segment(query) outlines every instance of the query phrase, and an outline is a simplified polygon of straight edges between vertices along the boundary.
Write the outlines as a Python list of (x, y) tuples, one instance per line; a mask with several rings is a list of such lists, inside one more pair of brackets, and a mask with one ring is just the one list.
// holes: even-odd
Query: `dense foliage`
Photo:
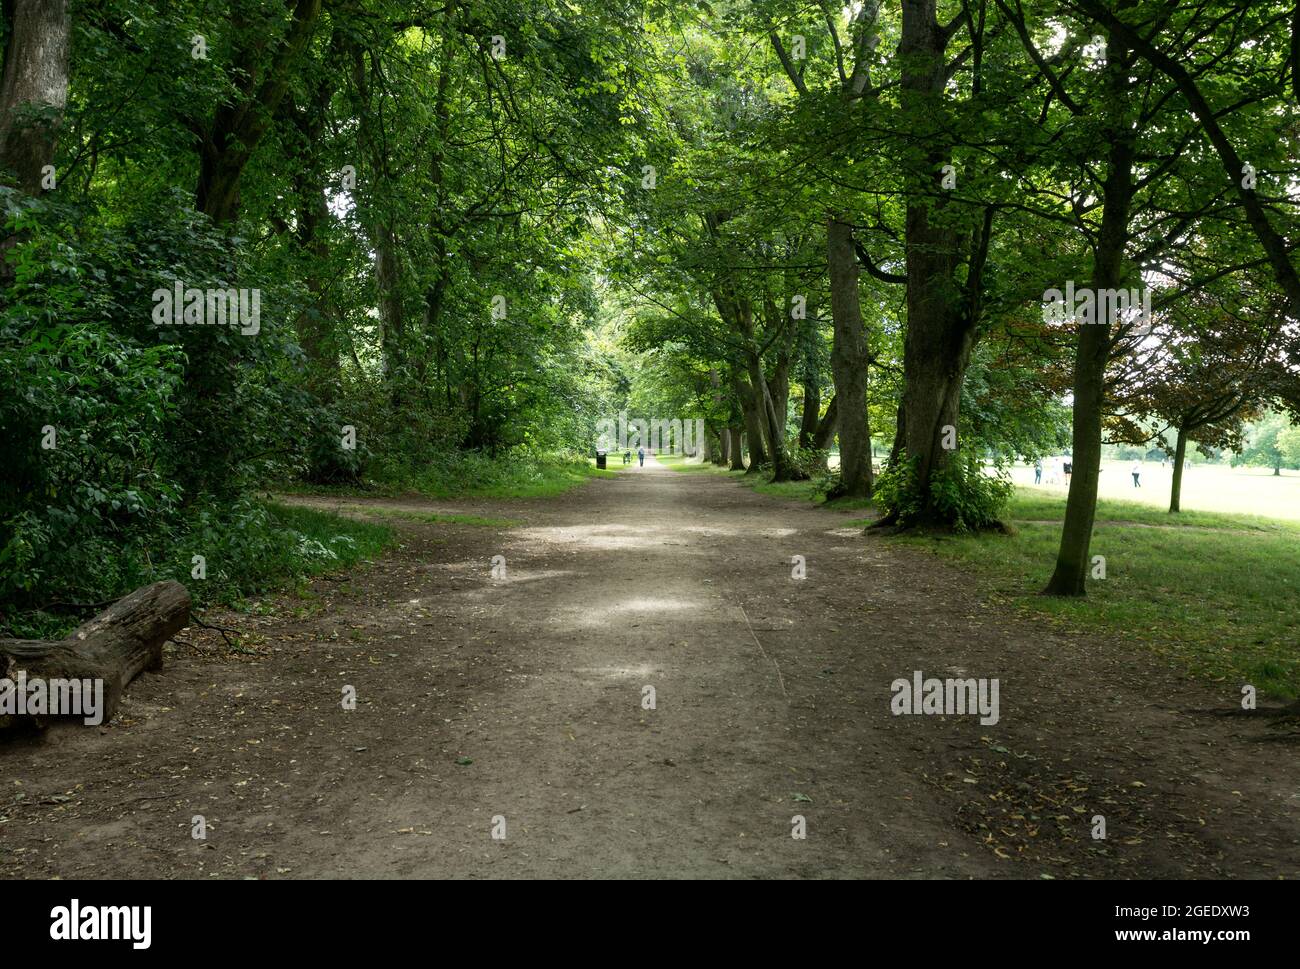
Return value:
[[(995, 526), (1008, 490), (995, 473), (1009, 459), (1072, 450), (1076, 469), (1052, 592), (1082, 593), (1102, 444), (1162, 447), (1180, 462), (1199, 445), (1282, 468), (1298, 460), (1290, 418), (1300, 406), (1300, 284), (1294, 265), (1298, 66), (1289, 4), (1244, 1), (938, 0), (830, 5), (778, 0), (572, 4), (555, 0), (63, 1), (6, 8), (0, 119), (4, 262), (0, 277), (0, 431), (10, 448), (0, 475), (0, 602), (22, 614), (55, 603), (106, 598), (154, 575), (185, 575), (197, 549), (232, 573), (306, 540), (257, 497), (271, 486), (415, 486), (434, 492), (540, 487), (591, 447), (598, 422), (629, 410), (640, 418), (704, 418), (706, 458), (780, 479), (823, 478), (830, 496), (874, 497), (886, 525), (971, 529)], [(1145, 291), (1153, 310), (1085, 322), (1043, 313), (1049, 291), (1068, 287)]]

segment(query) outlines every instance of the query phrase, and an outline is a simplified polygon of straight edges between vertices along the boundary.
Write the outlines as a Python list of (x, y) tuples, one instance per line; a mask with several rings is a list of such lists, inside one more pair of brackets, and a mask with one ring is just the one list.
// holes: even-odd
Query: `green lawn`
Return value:
[(613, 470), (602, 471), (595, 468), (595, 459), (563, 454), (534, 454), (521, 450), (492, 457), (473, 452), (448, 452), (416, 470), (398, 469), (381, 470), (374, 479), (357, 484), (323, 485), (298, 481), (276, 482), (274, 491), (291, 494), (394, 497), (414, 493), (433, 498), (485, 497), (490, 498), (528, 498), (557, 496), (583, 484), (594, 477), (609, 477), (617, 472)]
[[(1237, 514), (1251, 514), (1300, 521), (1300, 472), (1287, 470), (1275, 476), (1270, 469), (1197, 463), (1185, 467), (1181, 498), (1183, 514), (1191, 510)], [(1102, 499), (1131, 501), (1162, 511), (1168, 508), (1172, 478), (1172, 465), (1154, 461), (1140, 462), (1140, 489), (1133, 486), (1131, 474), (1132, 462), (1103, 461), (1099, 484), (1099, 495)], [(1033, 472), (1032, 467), (1017, 465), (1011, 469), (1012, 479), (1026, 490), (1062, 498), (1066, 492), (1065, 484), (1032, 486)]]
[(768, 481), (765, 474), (748, 475), (741, 471), (731, 471), (724, 468), (679, 455), (660, 455), (657, 461), (675, 471), (693, 473), (710, 473), (732, 477), (759, 494), (790, 500), (814, 502), (820, 506), (852, 510), (872, 507), (870, 499), (839, 499), (829, 502), (825, 501), (824, 495), (818, 490), (818, 483), (814, 480), (775, 483)]
[(744, 472), (732, 472), (723, 467), (694, 458), (689, 458), (683, 455), (662, 455), (656, 455), (656, 460), (661, 464), (672, 470), (685, 473), (705, 473), (741, 477)]
[(515, 527), (522, 524), (520, 520), (453, 513), (414, 511), (407, 509), (367, 503), (342, 506), (348, 510), (384, 518), (393, 518), (433, 524), (461, 524), (486, 527), (504, 528)]
[(596, 470), (593, 458), (540, 455), (512, 454), (493, 459), (480, 458), (467, 467), (463, 456), (444, 467), (432, 467), (415, 481), (417, 491), (432, 497), (465, 497), (520, 498), (550, 497), (562, 494), (594, 477), (607, 477), (615, 472)]
[(1090, 554), (1105, 556), (1106, 579), (1091, 582), (1086, 600), (1064, 600), (1040, 596), (1054, 566), (1064, 509), (1064, 496), (1021, 487), (1008, 510), (1015, 535), (985, 534), (966, 537), (908, 537), (896, 539), (966, 565), (993, 585), (998, 597), (1040, 622), (1110, 633), (1177, 658), (1198, 675), (1230, 682), (1234, 691), (1247, 682), (1264, 692), (1290, 697), (1300, 695), (1300, 523), (1252, 516), (1196, 512), (1173, 516), (1145, 504), (1101, 500)]

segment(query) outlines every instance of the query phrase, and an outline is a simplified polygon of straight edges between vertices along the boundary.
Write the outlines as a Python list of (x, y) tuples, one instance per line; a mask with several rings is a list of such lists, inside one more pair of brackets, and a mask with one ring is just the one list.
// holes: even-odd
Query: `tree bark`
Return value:
[[(1096, 301), (1098, 319), (1078, 324), (1074, 380), (1072, 474), (1057, 564), (1044, 593), (1051, 595), (1078, 597), (1086, 594), (1090, 545), (1095, 517), (1100, 469), (1102, 420), (1105, 392), (1105, 372), (1111, 350), (1111, 321), (1101, 309), (1105, 303), (1100, 297)], [(1109, 143), (1108, 168), (1103, 188), (1103, 216), (1093, 259), (1092, 287), (1094, 295), (1120, 286), (1129, 235), (1129, 220), (1133, 193), (1134, 135), (1128, 121), (1126, 90), (1128, 85), (1127, 51), (1113, 32), (1107, 47)]]
[(189, 624), (191, 600), (185, 587), (174, 581), (162, 581), (136, 590), (75, 630), (62, 641), (0, 640), (0, 677), (12, 678), (21, 669), (29, 678), (102, 680), (104, 685), (103, 722), (107, 722), (115, 713), (124, 688), (141, 672), (161, 668), (163, 643)]
[(830, 215), (827, 224), (828, 263), (834, 336), (831, 358), (836, 403), (839, 409), (840, 480), (829, 496), (870, 497), (874, 488), (870, 456), (870, 432), (866, 398), (868, 360), (858, 287), (859, 268), (853, 244), (852, 226)]
[(818, 424), (814, 435), (813, 444), (816, 449), (823, 451), (828, 449), (838, 430), (838, 396), (833, 396), (824, 415)]
[(801, 419), (798, 440), (800, 448), (806, 450), (812, 449), (816, 432), (820, 417), (820, 408), (821, 404), (820, 387), (814, 382), (810, 382), (814, 379), (806, 375), (804, 379), (804, 391), (802, 400)]
[(728, 452), (729, 436), (725, 427), (720, 427), (715, 430), (710, 428), (709, 432), (716, 437), (716, 444), (711, 448), (710, 459), (711, 463), (717, 466), (727, 465), (729, 456)]
[[(759, 444), (766, 440), (766, 454), (772, 465), (773, 481), (789, 480), (789, 465), (785, 450), (784, 435), (784, 421), (778, 418), (766, 375), (754, 325), (752, 301), (746, 298), (737, 298), (728, 303), (733, 313), (733, 324), (744, 343), (744, 360), (756, 418)], [(757, 465), (751, 465), (751, 470), (758, 471)]]
[(757, 388), (756, 395), (761, 412), (759, 416), (762, 429), (768, 445), (767, 452), (770, 457), (774, 481), (786, 481), (791, 479), (791, 470), (785, 446), (784, 435), (784, 422), (777, 413), (775, 403), (770, 392), (767, 380), (763, 372), (762, 360), (756, 349), (748, 354), (751, 385)]
[(402, 295), (398, 240), (393, 230), (394, 218), (383, 204), (378, 187), (388, 176), (382, 133), (375, 130), (376, 119), (383, 116), (373, 106), (370, 73), (375, 70), (373, 65), (367, 66), (364, 49), (357, 43), (351, 47), (353, 82), (357, 98), (358, 142), (368, 170), (365, 180), (358, 179), (358, 215), (365, 227), (375, 254), (374, 270), (380, 326), (381, 360), (391, 397), (396, 404), (402, 402), (401, 380), (405, 363), (405, 311)]
[[(433, 251), (433, 281), (425, 289), (424, 335), (426, 344), (434, 348), (444, 387), (450, 390), (451, 363), (442, 326), (442, 314), (451, 280), (452, 267), (449, 258), (447, 240), (452, 228), (448, 221), (449, 202), (445, 184), (445, 156), (451, 124), (449, 96), (455, 49), (451, 39), (457, 4), (452, 0), (444, 10), (439, 44), (438, 69), (433, 108), (435, 122), (432, 139), (433, 143), (430, 161), (430, 181), (433, 187), (432, 206), (428, 221), (428, 229)], [(422, 353), (417, 359), (415, 379), (428, 397), (432, 384), (426, 379), (427, 355)]]
[(749, 461), (748, 471), (757, 474), (768, 461), (764, 447), (762, 426), (764, 419), (755, 400), (756, 395), (750, 382), (743, 378), (737, 378), (737, 395), (741, 402)]
[(9, 28), (4, 51), (4, 70), (0, 85), (0, 169), (13, 171), (22, 190), (34, 196), (42, 191), (43, 167), (52, 164), (59, 129), (68, 94), (70, 30), (71, 22), (67, 0), (4, 0), (4, 16)]
[(1180, 427), (1178, 431), (1176, 447), (1173, 463), (1173, 472), (1169, 513), (1180, 513), (1181, 488), (1184, 466), (1188, 433), (1186, 427)]
[[(305, 49), (320, 14), (322, 0), (297, 0), (289, 27), (266, 68), (262, 70), (257, 64), (265, 41), (254, 39), (257, 32), (240, 18), (232, 16), (231, 30), (237, 42), (248, 41), (236, 48), (234, 57), (235, 85), (246, 92), (246, 97), (217, 107), (208, 123), (202, 128), (199, 149), (200, 170), (196, 191), (196, 206), (220, 226), (237, 220), (240, 204), (240, 184), (243, 171), (263, 137), (269, 129), (281, 102), (288, 92), (292, 69)], [(263, 78), (254, 91), (247, 88), (259, 75)]]
[(745, 471), (745, 466), (742, 448), (742, 428), (738, 426), (727, 429), (729, 470), (736, 471)]
[[(318, 79), (303, 107), (298, 106), (292, 96), (287, 96), (284, 103), (284, 115), (293, 125), (310, 157), (292, 177), (295, 199), (296, 224), (294, 235), (303, 258), (304, 280), (312, 301), (298, 315), (295, 325), (299, 343), (309, 363), (308, 384), (317, 397), (326, 402), (333, 400), (338, 383), (339, 367), (338, 310), (331, 293), (330, 252), (325, 233), (331, 219), (326, 197), (327, 181), (317, 161), (330, 103), (337, 89), (336, 73), (327, 71)], [(330, 55), (341, 56), (344, 51), (341, 33), (330, 37)]]
[[(957, 451), (943, 448), (944, 427), (958, 428), (962, 384), (975, 341), (982, 273), (991, 227), (991, 212), (986, 211), (984, 228), (970, 236), (971, 258), (964, 280), (960, 280), (964, 232), (952, 225), (950, 201), (937, 197), (927, 180), (933, 178), (947, 158), (948, 132), (944, 102), (947, 73), (946, 48), (951, 34), (938, 23), (935, 0), (904, 0), (900, 55), (902, 63), (901, 102), (908, 123), (916, 126), (916, 137), (925, 147), (924, 165), (910, 176), (904, 234), (907, 327), (904, 344), (904, 389), (899, 420), (903, 443), (895, 442), (895, 452), (912, 464), (921, 512), (914, 524), (945, 526), (952, 524), (932, 505), (932, 477), (947, 466)], [(893, 524), (897, 517), (893, 511), (878, 524)]]

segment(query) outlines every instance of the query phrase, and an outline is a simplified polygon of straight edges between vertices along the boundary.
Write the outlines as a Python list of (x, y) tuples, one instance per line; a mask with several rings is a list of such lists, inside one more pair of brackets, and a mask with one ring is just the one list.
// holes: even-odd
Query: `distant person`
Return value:
[(1073, 466), (1072, 461), (1066, 461), (1063, 466), (1064, 480), (1065, 485), (1069, 486), (1071, 479)]
[(645, 453), (643, 448), (639, 446), (637, 453), (640, 466), (644, 467)]
[(1140, 476), (1142, 469), (1140, 463), (1134, 462), (1131, 468), (1131, 472), (1135, 489), (1136, 488), (1140, 488)]
[(1035, 475), (1034, 485), (1040, 485), (1042, 481), (1043, 464), (1041, 458), (1036, 460), (1034, 467)]
[(623, 463), (626, 467), (626, 465), (630, 464), (631, 458), (631, 450), (626, 450), (623, 455)]

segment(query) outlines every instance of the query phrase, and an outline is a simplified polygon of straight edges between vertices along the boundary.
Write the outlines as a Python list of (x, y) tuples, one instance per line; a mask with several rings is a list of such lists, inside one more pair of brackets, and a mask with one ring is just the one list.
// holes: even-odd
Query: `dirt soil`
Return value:
[[(760, 496), (727, 477), (670, 472), (649, 460), (646, 467), (593, 482), (560, 498), (523, 501), (376, 500), (375, 506), (517, 518), (522, 526), (502, 528), (393, 519), (402, 547), (375, 564), (271, 602), (265, 614), (216, 616), (250, 634), (244, 654), (228, 649), (216, 632), (188, 629), (162, 669), (132, 683), (119, 716), (106, 728), (61, 727), (0, 740), (0, 875), (11, 877), (315, 878), (324, 877), (891, 877), (895, 878), (1294, 877), (1300, 874), (1300, 762), (1291, 732), (1237, 715), (1239, 683), (1197, 683), (1126, 642), (1065, 633), (1009, 615), (973, 577), (919, 552), (844, 526), (853, 515)], [(891, 716), (891, 682), (913, 674), (999, 679), (1000, 722), (982, 727), (977, 716)], [(806, 558), (806, 579), (792, 579), (794, 555)], [(356, 710), (343, 710), (343, 687), (356, 688)], [(1093, 839), (1093, 816), (1105, 816), (1106, 839)], [(196, 814), (206, 819), (206, 840), (191, 837)], [(806, 819), (806, 839), (792, 838), (794, 815)], [(654, 687), (655, 709), (643, 708), (644, 687)], [(496, 555), (505, 557), (505, 576), (491, 575)]]

